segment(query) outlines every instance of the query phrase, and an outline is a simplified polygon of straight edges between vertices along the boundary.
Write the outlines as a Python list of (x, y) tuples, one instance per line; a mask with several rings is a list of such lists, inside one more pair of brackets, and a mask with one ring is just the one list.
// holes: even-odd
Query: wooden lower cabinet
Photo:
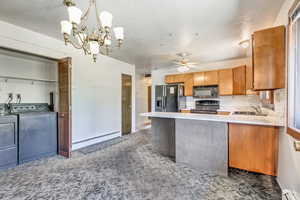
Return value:
[(278, 140), (279, 128), (270, 126), (249, 125), (241, 124), (235, 124), (229, 123), (229, 167), (236, 168), (254, 172), (275, 176), (277, 176), (278, 148)]

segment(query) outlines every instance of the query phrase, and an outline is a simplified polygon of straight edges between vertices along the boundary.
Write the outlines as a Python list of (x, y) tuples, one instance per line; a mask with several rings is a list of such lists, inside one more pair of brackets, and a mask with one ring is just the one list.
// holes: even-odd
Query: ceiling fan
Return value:
[(177, 69), (179, 72), (186, 72), (190, 70), (190, 69), (196, 67), (194, 66), (198, 64), (195, 62), (190, 62), (188, 58), (186, 58), (192, 54), (188, 53), (184, 52), (185, 53), (180, 53), (176, 54), (179, 58), (180, 56), (179, 60), (174, 60), (173, 63), (174, 64), (177, 66), (178, 66)]

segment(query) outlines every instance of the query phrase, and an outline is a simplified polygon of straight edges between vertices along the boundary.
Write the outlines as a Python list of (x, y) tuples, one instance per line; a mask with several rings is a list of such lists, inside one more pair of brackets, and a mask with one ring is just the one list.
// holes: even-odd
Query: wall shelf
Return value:
[(0, 79), (5, 79), (6, 83), (9, 80), (20, 80), (33, 82), (37, 82), (52, 83), (58, 83), (58, 81), (56, 80), (39, 79), (30, 78), (18, 77), (8, 76), (4, 76), (0, 75)]

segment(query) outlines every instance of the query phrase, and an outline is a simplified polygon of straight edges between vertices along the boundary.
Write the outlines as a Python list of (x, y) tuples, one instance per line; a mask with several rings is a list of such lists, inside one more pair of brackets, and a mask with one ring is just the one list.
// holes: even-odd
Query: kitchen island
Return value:
[(229, 160), (229, 124), (248, 125), (267, 127), (279, 127), (285, 125), (280, 120), (274, 117), (254, 116), (221, 115), (194, 114), (185, 113), (152, 112), (153, 113), (144, 113), (142, 116), (152, 117), (152, 139), (154, 150), (166, 156), (174, 157), (176, 162), (180, 163), (184, 163), (197, 170), (210, 172), (226, 176), (228, 172)]

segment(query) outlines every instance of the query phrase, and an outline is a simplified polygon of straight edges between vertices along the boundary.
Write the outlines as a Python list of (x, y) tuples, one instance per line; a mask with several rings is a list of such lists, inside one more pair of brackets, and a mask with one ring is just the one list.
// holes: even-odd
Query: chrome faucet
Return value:
[(253, 106), (250, 107), (253, 108), (256, 112), (258, 114), (262, 114), (262, 110), (260, 106), (259, 105), (255, 106), (257, 105)]

